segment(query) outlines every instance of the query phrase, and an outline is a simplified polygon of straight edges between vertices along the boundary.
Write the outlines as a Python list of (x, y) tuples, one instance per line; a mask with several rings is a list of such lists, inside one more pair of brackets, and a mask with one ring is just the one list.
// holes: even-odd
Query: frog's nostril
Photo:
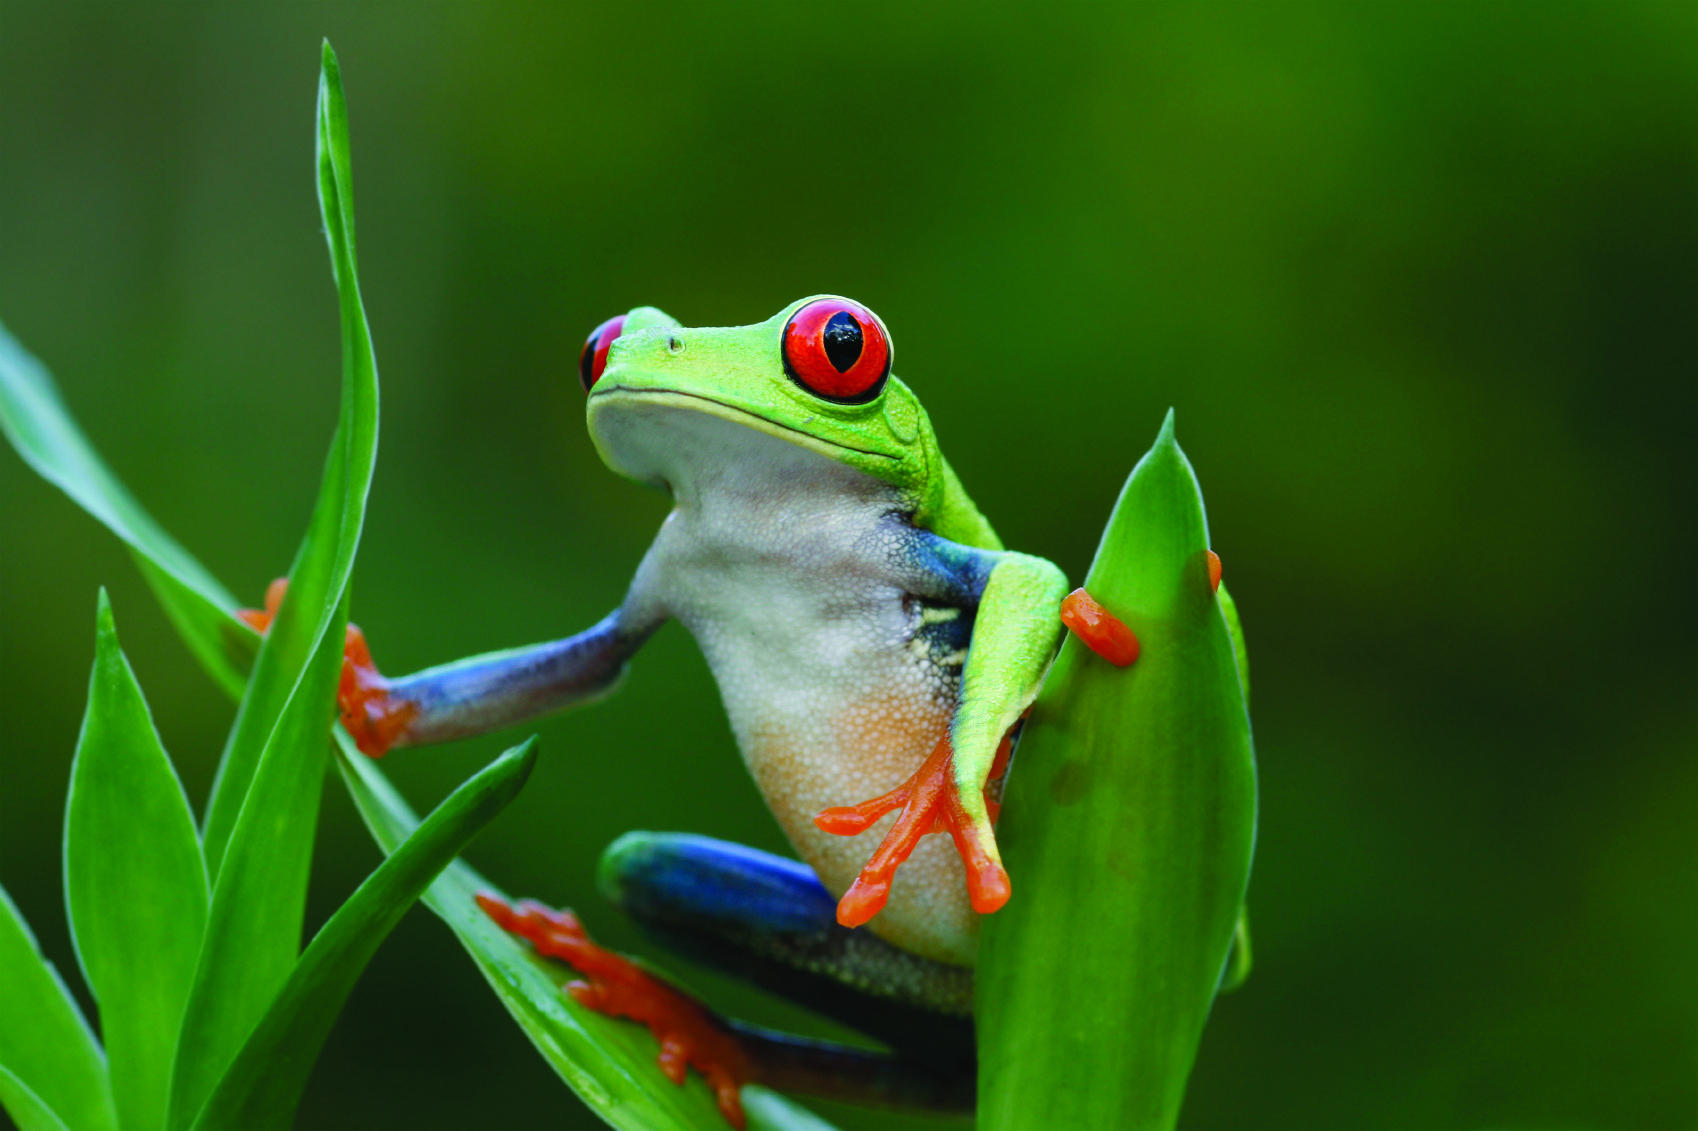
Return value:
[(627, 316), (621, 315), (607, 320), (595, 328), (589, 336), (580, 354), (579, 369), (581, 382), (587, 394), (604, 373), (609, 349), (613, 341), (621, 335)]

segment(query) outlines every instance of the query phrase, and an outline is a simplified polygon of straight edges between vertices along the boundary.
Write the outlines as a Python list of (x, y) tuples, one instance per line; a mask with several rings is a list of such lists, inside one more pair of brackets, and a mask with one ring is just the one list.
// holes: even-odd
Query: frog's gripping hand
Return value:
[[(586, 631), (558, 641), (482, 655), (394, 679), (385, 678), (376, 668), (361, 629), (349, 624), (338, 696), (339, 718), (363, 753), (376, 759), (393, 747), (426, 744), (481, 734), (603, 697), (616, 687), (627, 661), (660, 623), (657, 617), (633, 615), (629, 603)], [(268, 629), (286, 594), (287, 579), (279, 578), (268, 588), (265, 611), (241, 610), (238, 616), (262, 633)]]
[(1005, 904), (1012, 890), (994, 838), (995, 802), (987, 797), (987, 787), (1005, 771), (1010, 749), (1010, 733), (1035, 698), (1060, 637), (1059, 607), (1067, 589), (1065, 576), (1050, 562), (1023, 554), (950, 547), (966, 556), (966, 577), (984, 577), (957, 709), (949, 730), (919, 771), (890, 793), (858, 805), (824, 810), (815, 820), (822, 831), (855, 836), (898, 807), (904, 811), (839, 904), (838, 919), (844, 926), (860, 926), (883, 909), (895, 872), (927, 833), (946, 832), (952, 836), (965, 866), (968, 893), (975, 912), (991, 913)]
[(743, 1129), (747, 1122), (740, 1098), (740, 1086), (756, 1078), (756, 1067), (733, 1033), (697, 1002), (664, 983), (634, 963), (593, 943), (571, 910), (555, 911), (528, 899), (513, 906), (492, 893), (479, 892), (476, 902), (499, 926), (530, 941), (540, 955), (564, 961), (586, 977), (571, 982), (564, 988), (579, 1004), (606, 1015), (631, 1018), (648, 1026), (660, 1046), (658, 1065), (674, 1084), (683, 1085), (688, 1067), (694, 1067), (704, 1076), (725, 1119), (735, 1128)]

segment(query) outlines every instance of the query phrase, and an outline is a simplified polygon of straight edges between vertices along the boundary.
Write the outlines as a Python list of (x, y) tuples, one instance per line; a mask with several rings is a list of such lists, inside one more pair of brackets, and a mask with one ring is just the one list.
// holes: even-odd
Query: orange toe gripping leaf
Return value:
[[(886, 794), (853, 806), (828, 808), (815, 816), (814, 823), (824, 832), (846, 836), (858, 835), (897, 807), (904, 811), (838, 904), (837, 921), (847, 927), (858, 927), (871, 920), (885, 905), (896, 869), (907, 860), (924, 835), (949, 832), (966, 867), (966, 882), (972, 907), (981, 914), (999, 910), (1012, 894), (1009, 879), (998, 857), (990, 827), (975, 827), (953, 788), (953, 750), (947, 732), (922, 767), (900, 786)], [(997, 751), (986, 789), (986, 806), (993, 825), (1000, 806), (990, 794), (999, 787), (1011, 750), (1011, 739), (1005, 736)]]
[(1137, 660), (1140, 652), (1140, 643), (1130, 628), (1096, 601), (1083, 587), (1075, 590), (1062, 601), (1059, 619), (1093, 652), (1119, 667), (1127, 667)]
[[(417, 703), (389, 694), (388, 682), (376, 668), (362, 631), (351, 622), (346, 629), (343, 664), (338, 691), (339, 718), (362, 752), (373, 758), (380, 758), (392, 747), (420, 711)], [(241, 609), (235, 614), (260, 633), (266, 632), (280, 608), (288, 587), (288, 578), (278, 578), (268, 587), (264, 610)]]
[(738, 1089), (756, 1078), (756, 1067), (734, 1035), (717, 1022), (702, 1005), (669, 986), (630, 961), (593, 943), (571, 910), (555, 911), (528, 899), (513, 905), (486, 891), (477, 895), (478, 904), (500, 927), (531, 942), (539, 954), (564, 961), (588, 979), (570, 982), (564, 989), (583, 1006), (610, 1016), (625, 1017), (644, 1023), (660, 1043), (659, 1067), (674, 1084), (683, 1085), (687, 1067), (695, 1067), (706, 1079), (727, 1122), (741, 1130), (746, 1123)]

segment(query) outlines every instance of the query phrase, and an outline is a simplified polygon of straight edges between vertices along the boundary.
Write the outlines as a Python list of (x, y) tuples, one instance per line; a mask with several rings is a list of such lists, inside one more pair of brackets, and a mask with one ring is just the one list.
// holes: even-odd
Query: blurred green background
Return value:
[[(1198, 474), (1252, 653), (1263, 813), (1251, 897), (1258, 967), (1246, 988), (1216, 1005), (1183, 1117), (1188, 1128), (1686, 1128), (1698, 1121), (1698, 794), (1693, 591), (1698, 283), (1698, 6), (1630, 3), (944, 6), (170, 5), (7, 4), (0, 11), (0, 317), (51, 367), (92, 439), (165, 526), (251, 603), (288, 564), (310, 505), (336, 408), (337, 312), (313, 192), (313, 103), (321, 35), (338, 47), (351, 105), (362, 278), (384, 378), (384, 434), (354, 602), (380, 663), (391, 673), (580, 630), (616, 604), (667, 503), (603, 469), (585, 437), (574, 364), (584, 334), (608, 315), (651, 302), (693, 325), (747, 324), (812, 291), (847, 293), (878, 310), (957, 470), (1006, 540), (1082, 576), (1115, 493), (1170, 405)], [(110, 587), (124, 641), (198, 811), (232, 710), (181, 648), (116, 540), (6, 453), (0, 464), (0, 879), (74, 982), (60, 893), (59, 820), (91, 657), (96, 586)], [(612, 946), (642, 946), (591, 883), (596, 853), (626, 828), (682, 829), (785, 847), (742, 769), (700, 653), (675, 624), (650, 644), (613, 701), (541, 724), (545, 757), (526, 793), (469, 854), (508, 889), (575, 906)], [(440, 923), (415, 909), (356, 990), (301, 1108), (305, 1128), (584, 1126), (593, 1123), (528, 1046)], [(316, 924), (378, 859), (339, 785), (329, 786), (311, 914)], [(417, 805), (429, 805), (522, 732), (392, 757), (384, 765)], [(772, 1020), (785, 1014), (703, 977), (717, 1002)]]

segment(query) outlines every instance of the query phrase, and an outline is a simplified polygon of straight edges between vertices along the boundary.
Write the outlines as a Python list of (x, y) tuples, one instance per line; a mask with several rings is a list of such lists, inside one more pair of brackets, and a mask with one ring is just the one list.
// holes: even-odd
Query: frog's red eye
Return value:
[(840, 297), (809, 302), (793, 315), (784, 329), (782, 349), (785, 370), (792, 380), (815, 396), (838, 403), (859, 404), (874, 400), (882, 390), (891, 370), (891, 349), (888, 337), (878, 318), (860, 304)]
[(622, 315), (609, 319), (594, 329), (589, 336), (581, 352), (579, 365), (580, 379), (587, 394), (602, 376), (606, 365), (609, 346), (621, 334), (627, 317)]

